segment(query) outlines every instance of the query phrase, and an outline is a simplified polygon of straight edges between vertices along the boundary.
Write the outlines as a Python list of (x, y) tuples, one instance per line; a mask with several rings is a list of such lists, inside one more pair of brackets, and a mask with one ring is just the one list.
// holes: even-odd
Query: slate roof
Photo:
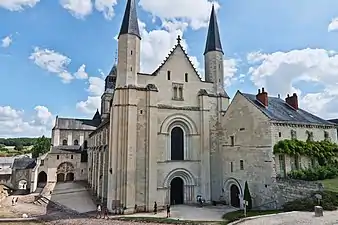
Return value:
[(328, 121), (335, 124), (338, 124), (338, 119), (329, 119)]
[(219, 31), (217, 19), (215, 10), (213, 4), (210, 18), (208, 31), (206, 45), (204, 54), (211, 51), (218, 51), (223, 53), (223, 51), (221, 43)]
[(56, 120), (56, 123), (54, 128), (52, 129), (59, 129), (78, 130), (95, 130), (98, 125), (97, 121), (93, 121), (92, 119), (85, 119), (67, 118), (62, 118), (58, 117)]
[(8, 164), (12, 165), (16, 157), (0, 157), (0, 164)]
[(16, 158), (14, 161), (13, 165), (13, 169), (33, 169), (36, 165), (36, 160), (32, 158), (24, 157), (22, 158)]
[(135, 0), (128, 0), (125, 11), (120, 31), (119, 36), (123, 34), (132, 34), (137, 36), (141, 39), (138, 22), (137, 12), (136, 8), (137, 6), (135, 2)]
[(50, 152), (51, 154), (55, 154), (70, 153), (80, 153), (82, 152), (81, 147), (82, 146), (74, 145), (66, 145), (68, 146), (64, 145), (66, 146), (53, 146)]
[(334, 126), (335, 124), (318, 117), (306, 111), (301, 109), (295, 110), (284, 101), (284, 100), (277, 97), (268, 97), (268, 107), (266, 107), (256, 99), (256, 95), (244, 93), (240, 93), (251, 102), (258, 108), (268, 117), (272, 120), (277, 122), (281, 122), (307, 124), (319, 125)]

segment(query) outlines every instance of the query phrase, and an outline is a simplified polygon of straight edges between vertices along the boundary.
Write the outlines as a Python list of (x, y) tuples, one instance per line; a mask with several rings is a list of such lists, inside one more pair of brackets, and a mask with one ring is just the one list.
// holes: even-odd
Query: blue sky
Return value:
[[(1, 23), (0, 36), (0, 75), (1, 79), (0, 102), (0, 136), (34, 136), (49, 132), (55, 115), (70, 117), (90, 117), (98, 102), (85, 105), (89, 95), (96, 98), (102, 86), (101, 77), (107, 74), (114, 62), (117, 43), (114, 37), (118, 34), (125, 5), (125, 0), (101, 0), (92, 1), (92, 5), (76, 5), (74, 0), (51, 1), (43, 0), (30, 0), (31, 4), (19, 8), (21, 0), (15, 0), (16, 5), (9, 0), (1, 0), (0, 5), (0, 19)], [(291, 92), (297, 92), (300, 96), (300, 106), (326, 118), (337, 116), (337, 108), (332, 107), (338, 96), (334, 91), (338, 82), (337, 74), (338, 60), (336, 56), (338, 35), (336, 31), (338, 22), (333, 20), (338, 16), (338, 1), (330, 0), (317, 1), (313, 0), (282, 1), (260, 0), (251, 1), (243, 0), (219, 0), (218, 17), (223, 47), (228, 67), (226, 89), (231, 97), (239, 89), (245, 92), (256, 92), (258, 87), (265, 86), (269, 93), (283, 96)], [(138, 5), (139, 20), (146, 25), (142, 33), (144, 43), (148, 40), (160, 40), (162, 49), (154, 48), (156, 55), (142, 56), (144, 70), (151, 72), (164, 58), (175, 43), (175, 36), (182, 33), (187, 46), (188, 54), (194, 58), (195, 65), (203, 75), (203, 53), (207, 31), (205, 26), (210, 12), (211, 3), (206, 0), (179, 0), (173, 1), (165, 0), (153, 3), (149, 0), (139, 0)], [(49, 57), (66, 56), (68, 63), (61, 65), (62, 70), (72, 76), (84, 64), (86, 73), (89, 77), (99, 77), (95, 79), (72, 79), (69, 83), (64, 83), (57, 72), (50, 72), (51, 68), (37, 63), (46, 52), (50, 52)], [(96, 1), (105, 7), (106, 16), (95, 7)], [(54, 61), (52, 68), (59, 67), (58, 61)], [(171, 21), (171, 28), (163, 26)], [(115, 15), (106, 15), (113, 11)], [(78, 103), (82, 101), (82, 107)]]

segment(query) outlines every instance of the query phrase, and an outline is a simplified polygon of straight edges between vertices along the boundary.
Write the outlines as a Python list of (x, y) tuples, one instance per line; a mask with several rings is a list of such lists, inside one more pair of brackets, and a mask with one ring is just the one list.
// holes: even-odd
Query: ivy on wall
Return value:
[(306, 156), (310, 158), (317, 158), (320, 164), (325, 164), (334, 161), (334, 157), (338, 155), (338, 145), (334, 143), (327, 140), (321, 141), (302, 141), (294, 139), (295, 140), (282, 140), (275, 144), (273, 151), (274, 154), (283, 154), (291, 156), (300, 155)]

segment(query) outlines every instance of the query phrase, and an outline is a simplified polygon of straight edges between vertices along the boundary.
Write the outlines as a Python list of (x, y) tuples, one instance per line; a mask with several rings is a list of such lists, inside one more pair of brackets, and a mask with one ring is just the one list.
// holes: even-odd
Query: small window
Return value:
[(231, 146), (234, 146), (235, 144), (234, 136), (230, 136)]
[(188, 82), (188, 73), (185, 73), (185, 82)]
[(221, 64), (219, 64), (219, 69), (221, 69)]
[(130, 67), (130, 71), (133, 71), (132, 67)]
[(73, 155), (71, 155), (71, 159), (73, 159)]
[(295, 130), (291, 130), (291, 139), (297, 139), (297, 134)]
[(171, 78), (171, 71), (167, 71), (167, 80), (170, 80)]
[(78, 140), (74, 140), (74, 145), (79, 145)]
[(233, 172), (233, 162), (230, 162), (230, 171)]
[(83, 169), (81, 169), (81, 174), (83, 174)]
[(278, 134), (280, 138), (282, 135), (282, 133), (280, 132)]
[(177, 90), (178, 92), (177, 87), (173, 87), (173, 99), (177, 100), (176, 99), (178, 98), (177, 92)]
[(43, 166), (44, 166), (44, 160), (41, 160), (41, 161), (40, 165)]
[(324, 140), (329, 140), (329, 132), (328, 131), (324, 131)]
[(179, 99), (182, 100), (183, 100), (183, 87), (179, 87)]
[(140, 110), (140, 114), (143, 114), (143, 110)]
[(68, 142), (65, 138), (62, 142), (62, 145), (66, 146), (68, 143)]
[(59, 160), (59, 155), (57, 155), (57, 160)]
[(242, 160), (240, 160), (240, 170), (244, 170), (244, 161)]
[(133, 51), (131, 49), (131, 55), (133, 55)]

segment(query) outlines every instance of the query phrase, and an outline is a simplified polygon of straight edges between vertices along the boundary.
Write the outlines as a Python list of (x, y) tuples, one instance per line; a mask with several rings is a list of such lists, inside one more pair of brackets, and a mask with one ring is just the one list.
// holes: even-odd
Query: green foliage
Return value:
[(325, 166), (319, 166), (312, 168), (303, 169), (299, 170), (294, 170), (289, 173), (288, 172), (288, 177), (292, 179), (303, 180), (310, 181), (314, 181), (334, 178), (338, 176), (338, 169), (337, 164), (329, 164)]
[(291, 156), (298, 155), (302, 155), (317, 159), (320, 165), (324, 165), (335, 161), (335, 157), (338, 153), (338, 145), (335, 143), (326, 140), (322, 141), (308, 141), (306, 142), (294, 139), (290, 140), (284, 139), (286, 140), (282, 140), (275, 144), (273, 152), (276, 154), (283, 154)]
[(314, 207), (318, 205), (318, 201), (315, 197), (315, 194), (319, 194), (323, 197), (320, 203), (324, 210), (328, 210), (332, 211), (337, 209), (338, 205), (338, 193), (326, 191), (322, 192), (320, 192), (314, 193), (312, 197), (308, 198), (299, 199), (292, 201), (288, 202), (283, 206), (283, 210), (286, 211), (313, 211)]
[(249, 189), (247, 181), (245, 183), (244, 196), (244, 200), (248, 202), (248, 204), (247, 209), (250, 210), (252, 209), (252, 199)]
[(40, 155), (38, 154), (43, 154), (49, 151), (50, 150), (51, 142), (50, 138), (45, 138), (47, 137), (43, 136), (38, 138), (37, 139), (31, 151), (32, 153), (33, 158), (36, 158)]
[[(237, 210), (239, 211), (235, 211), (224, 214), (222, 218), (228, 222), (233, 222), (238, 220), (244, 218), (244, 211), (242, 210)], [(253, 210), (247, 212), (247, 217), (257, 216), (262, 215), (274, 214), (282, 212), (283, 211), (277, 210)]]
[(19, 144), (17, 144), (14, 148), (14, 150), (21, 151), (24, 149), (23, 145)]
[(19, 146), (17, 145), (26, 146), (30, 146), (34, 145), (35, 142), (37, 138), (0, 138), (0, 145), (9, 146)]

